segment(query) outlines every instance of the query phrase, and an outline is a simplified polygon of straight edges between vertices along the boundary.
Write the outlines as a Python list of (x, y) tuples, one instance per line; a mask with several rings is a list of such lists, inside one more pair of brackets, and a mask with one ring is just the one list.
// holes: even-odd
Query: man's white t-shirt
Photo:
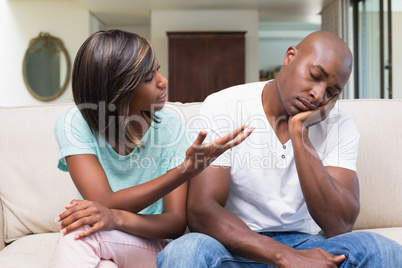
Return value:
[[(254, 127), (254, 131), (243, 143), (227, 151), (213, 162), (213, 166), (231, 166), (231, 178), (230, 193), (225, 207), (245, 222), (255, 232), (275, 232), (296, 231), (310, 233), (317, 233), (320, 229), (311, 217), (309, 213), (300, 187), (291, 140), (283, 144), (278, 139), (264, 112), (262, 104), (262, 92), (266, 82), (256, 82), (232, 87), (213, 94), (206, 98), (202, 105), (198, 119), (195, 123), (195, 130), (207, 129), (208, 133), (206, 142), (222, 137), (243, 124)], [(309, 137), (324, 166), (333, 166), (356, 170), (356, 161), (358, 150), (359, 133), (351, 118), (335, 107), (330, 113), (327, 119), (309, 128)]]

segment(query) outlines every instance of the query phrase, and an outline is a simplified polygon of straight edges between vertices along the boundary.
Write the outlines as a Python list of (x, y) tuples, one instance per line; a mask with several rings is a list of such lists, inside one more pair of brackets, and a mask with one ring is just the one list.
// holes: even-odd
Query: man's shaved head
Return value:
[(310, 53), (313, 51), (320, 51), (321, 53), (325, 53), (328, 58), (335, 57), (339, 59), (343, 59), (344, 66), (339, 71), (344, 71), (348, 78), (352, 69), (353, 59), (352, 54), (349, 48), (345, 42), (340, 38), (336, 35), (329, 32), (323, 31), (318, 31), (312, 33), (303, 39), (296, 47), (302, 54), (306, 53)]

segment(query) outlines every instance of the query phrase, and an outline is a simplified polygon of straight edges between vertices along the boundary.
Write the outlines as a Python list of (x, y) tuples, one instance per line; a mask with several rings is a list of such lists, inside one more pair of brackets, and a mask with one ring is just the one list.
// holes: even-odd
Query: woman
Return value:
[(97, 32), (88, 38), (78, 52), (74, 63), (72, 84), (74, 99), (76, 106), (61, 116), (55, 125), (55, 134), (59, 144), (59, 169), (69, 172), (80, 194), (80, 200), (73, 200), (56, 220), (61, 223), (61, 234), (56, 250), (54, 267), (156, 267), (156, 255), (168, 243), (168, 239), (175, 239), (184, 233), (187, 224), (186, 211), (187, 181), (199, 173), (224, 151), (240, 143), (251, 133), (252, 129), (243, 126), (230, 134), (210, 144), (202, 144), (207, 133), (202, 130), (192, 145), (184, 123), (176, 116), (163, 110), (167, 98), (166, 91), (167, 81), (159, 72), (159, 67), (153, 48), (147, 40), (135, 34), (117, 30)]

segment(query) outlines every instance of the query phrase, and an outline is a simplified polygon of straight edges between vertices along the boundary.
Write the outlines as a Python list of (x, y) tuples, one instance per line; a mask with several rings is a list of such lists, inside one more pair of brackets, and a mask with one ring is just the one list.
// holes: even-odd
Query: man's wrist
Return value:
[(293, 140), (297, 138), (302, 138), (303, 136), (308, 134), (308, 129), (304, 122), (298, 121), (297, 119), (291, 118), (291, 119), (289, 122), (289, 131), (291, 139)]

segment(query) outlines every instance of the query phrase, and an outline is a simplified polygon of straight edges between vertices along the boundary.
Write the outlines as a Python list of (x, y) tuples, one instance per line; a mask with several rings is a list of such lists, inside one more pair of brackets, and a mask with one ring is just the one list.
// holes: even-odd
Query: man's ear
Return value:
[(285, 54), (284, 59), (283, 65), (286, 66), (287, 66), (288, 63), (293, 60), (293, 59), (296, 55), (297, 50), (295, 46), (290, 46), (287, 50)]

